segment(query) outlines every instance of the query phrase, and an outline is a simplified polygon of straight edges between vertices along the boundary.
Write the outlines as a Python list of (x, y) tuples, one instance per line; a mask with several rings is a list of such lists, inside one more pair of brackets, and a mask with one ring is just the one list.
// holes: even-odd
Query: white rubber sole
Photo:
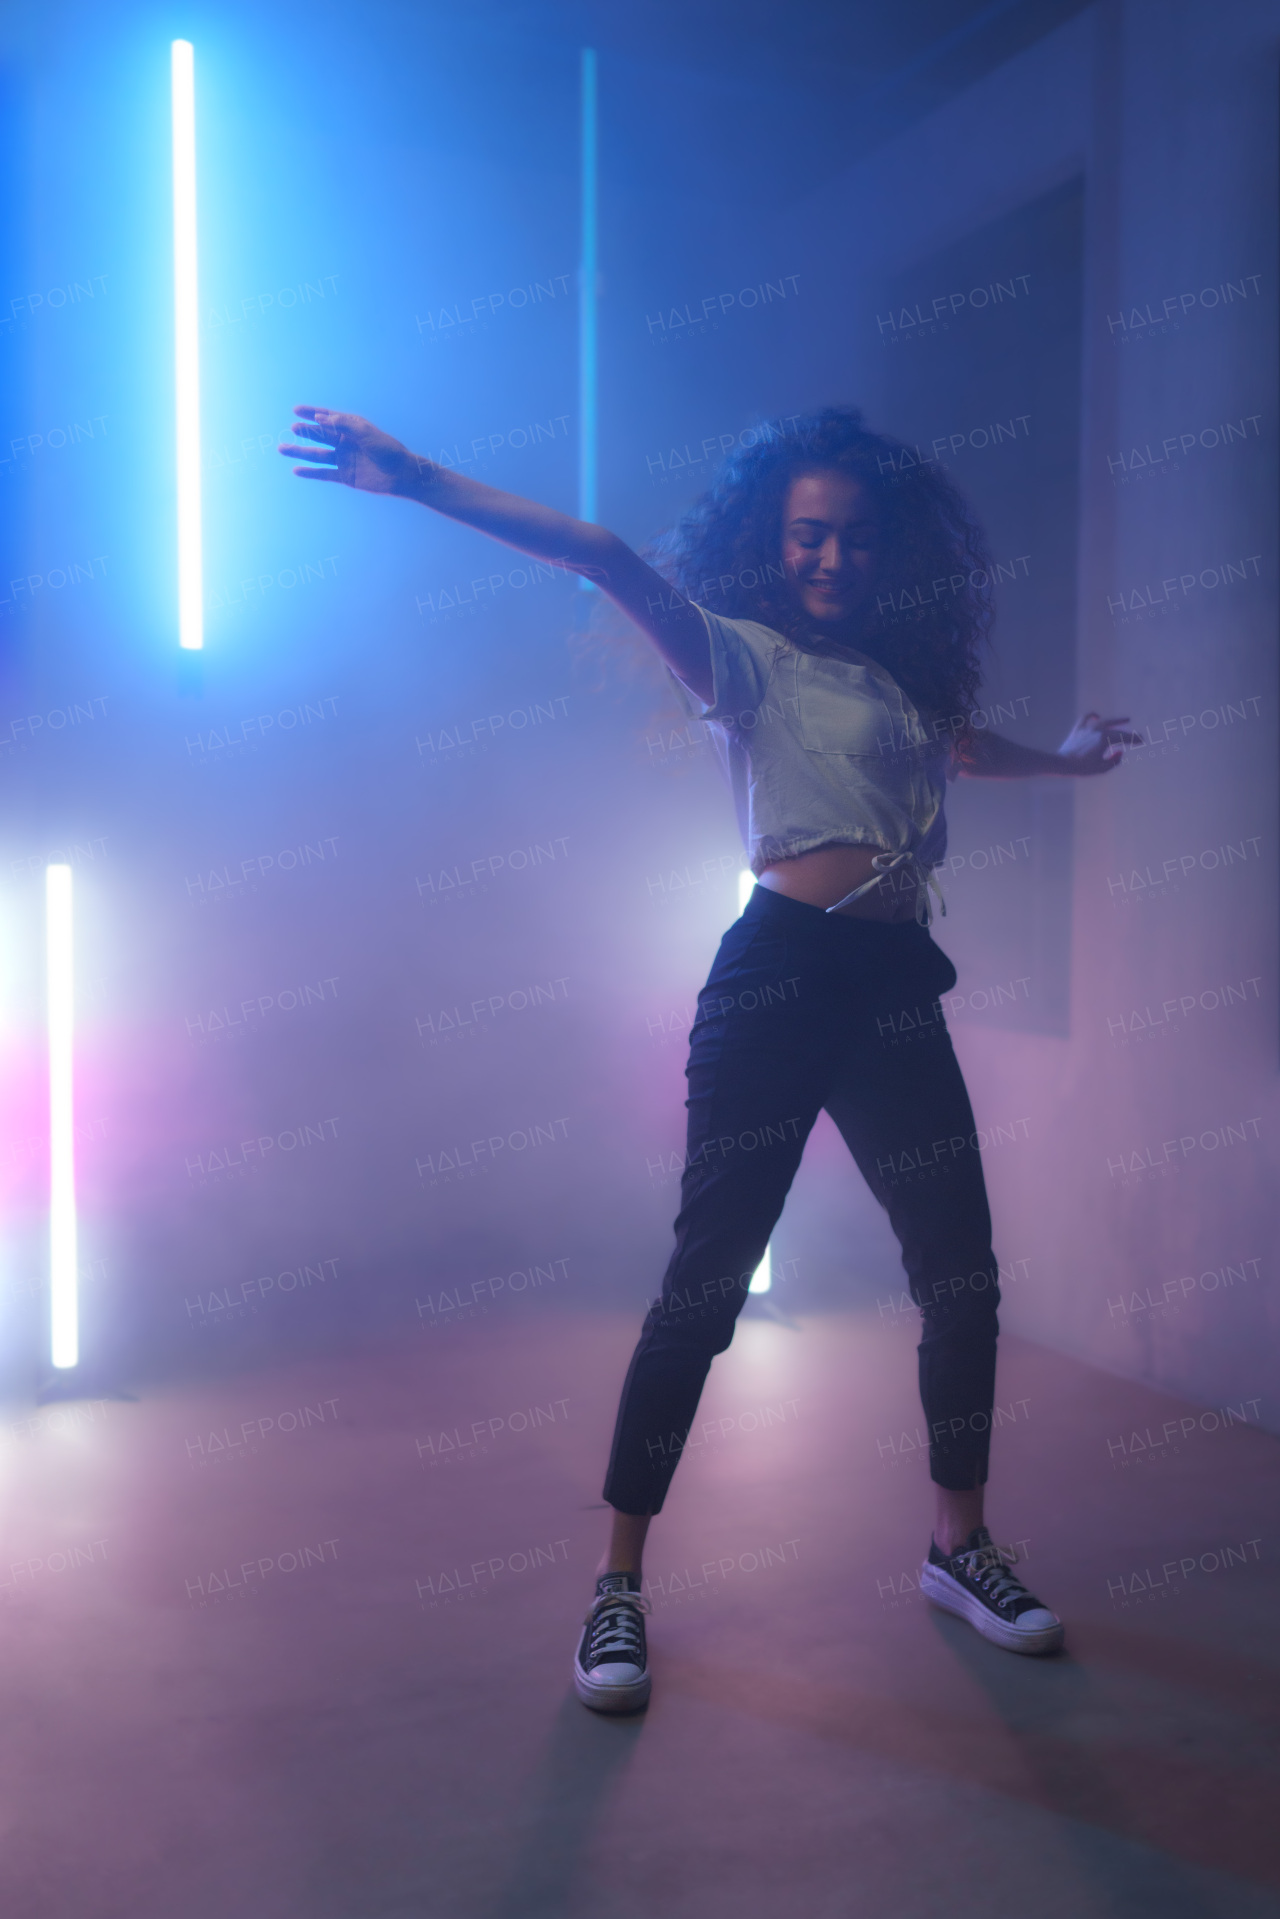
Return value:
[(1064, 1629), (1061, 1623), (1035, 1630), (1020, 1630), (1015, 1623), (1002, 1621), (940, 1568), (926, 1561), (921, 1570), (920, 1591), (936, 1606), (966, 1620), (985, 1638), (1005, 1649), (1024, 1654), (1036, 1655), (1060, 1649), (1064, 1641)]
[(574, 1656), (574, 1686), (578, 1698), (592, 1710), (607, 1713), (620, 1713), (636, 1711), (648, 1703), (651, 1689), (651, 1677), (648, 1672), (632, 1684), (623, 1686), (595, 1683), (583, 1670)]

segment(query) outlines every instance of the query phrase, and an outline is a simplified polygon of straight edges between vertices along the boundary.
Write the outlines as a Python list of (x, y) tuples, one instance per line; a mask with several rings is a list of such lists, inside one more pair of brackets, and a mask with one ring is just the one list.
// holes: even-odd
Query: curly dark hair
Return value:
[(981, 678), (980, 653), (992, 623), (991, 564), (985, 538), (961, 494), (938, 465), (922, 461), (901, 442), (866, 429), (859, 409), (835, 406), (789, 421), (785, 432), (770, 424), (754, 430), (754, 443), (729, 455), (712, 486), (651, 549), (651, 560), (687, 598), (731, 618), (754, 619), (777, 630), (803, 651), (829, 652), (831, 644), (789, 591), (781, 563), (781, 529), (787, 486), (798, 473), (832, 468), (853, 475), (867, 486), (881, 517), (882, 541), (875, 607), (857, 641), (857, 648), (884, 666), (921, 712), (966, 734)]

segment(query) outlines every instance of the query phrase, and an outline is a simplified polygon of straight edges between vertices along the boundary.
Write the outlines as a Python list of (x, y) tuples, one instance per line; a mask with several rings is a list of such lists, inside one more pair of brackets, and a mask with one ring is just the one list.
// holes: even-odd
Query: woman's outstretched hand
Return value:
[(1063, 770), (1076, 775), (1093, 775), (1112, 770), (1122, 760), (1124, 744), (1142, 744), (1141, 736), (1126, 729), (1127, 715), (1104, 719), (1095, 711), (1083, 715), (1058, 749), (1058, 756), (1069, 763)]
[(293, 428), (296, 440), (279, 446), (280, 454), (310, 463), (292, 468), (298, 477), (341, 483), (371, 493), (390, 494), (406, 492), (423, 463), (407, 448), (362, 417), (301, 404), (293, 409), (299, 417)]

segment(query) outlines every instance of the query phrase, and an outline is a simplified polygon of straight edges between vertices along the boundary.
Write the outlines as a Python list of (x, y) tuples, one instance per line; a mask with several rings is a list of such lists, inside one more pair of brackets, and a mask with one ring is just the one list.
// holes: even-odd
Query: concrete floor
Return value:
[(0, 1566), (1, 1908), (8, 1919), (410, 1919), (704, 1919), (1128, 1915), (1236, 1919), (1280, 1912), (1276, 1666), (1278, 1441), (1008, 1338), (1003, 1344), (991, 1519), (1000, 1540), (1023, 1542), (1027, 1581), (1068, 1620), (1069, 1654), (1044, 1662), (1003, 1654), (919, 1600), (914, 1574), (930, 1529), (928, 1476), (918, 1448), (912, 1328), (850, 1313), (779, 1325), (752, 1303), (731, 1352), (715, 1364), (698, 1435), (651, 1537), (653, 1704), (644, 1717), (607, 1721), (572, 1697), (568, 1665), (601, 1540), (601, 1469), (634, 1320), (533, 1311), (426, 1328), (409, 1347), (118, 1400), (10, 1409), (1, 1437), (9, 1547)]

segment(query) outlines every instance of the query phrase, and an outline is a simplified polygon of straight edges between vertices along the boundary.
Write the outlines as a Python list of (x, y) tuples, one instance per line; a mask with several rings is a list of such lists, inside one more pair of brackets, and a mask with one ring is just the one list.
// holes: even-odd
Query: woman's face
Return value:
[(861, 481), (837, 469), (819, 469), (799, 474), (790, 483), (783, 509), (782, 548), (784, 570), (800, 604), (812, 620), (831, 628), (855, 626), (870, 603), (874, 588), (881, 527), (869, 491)]

